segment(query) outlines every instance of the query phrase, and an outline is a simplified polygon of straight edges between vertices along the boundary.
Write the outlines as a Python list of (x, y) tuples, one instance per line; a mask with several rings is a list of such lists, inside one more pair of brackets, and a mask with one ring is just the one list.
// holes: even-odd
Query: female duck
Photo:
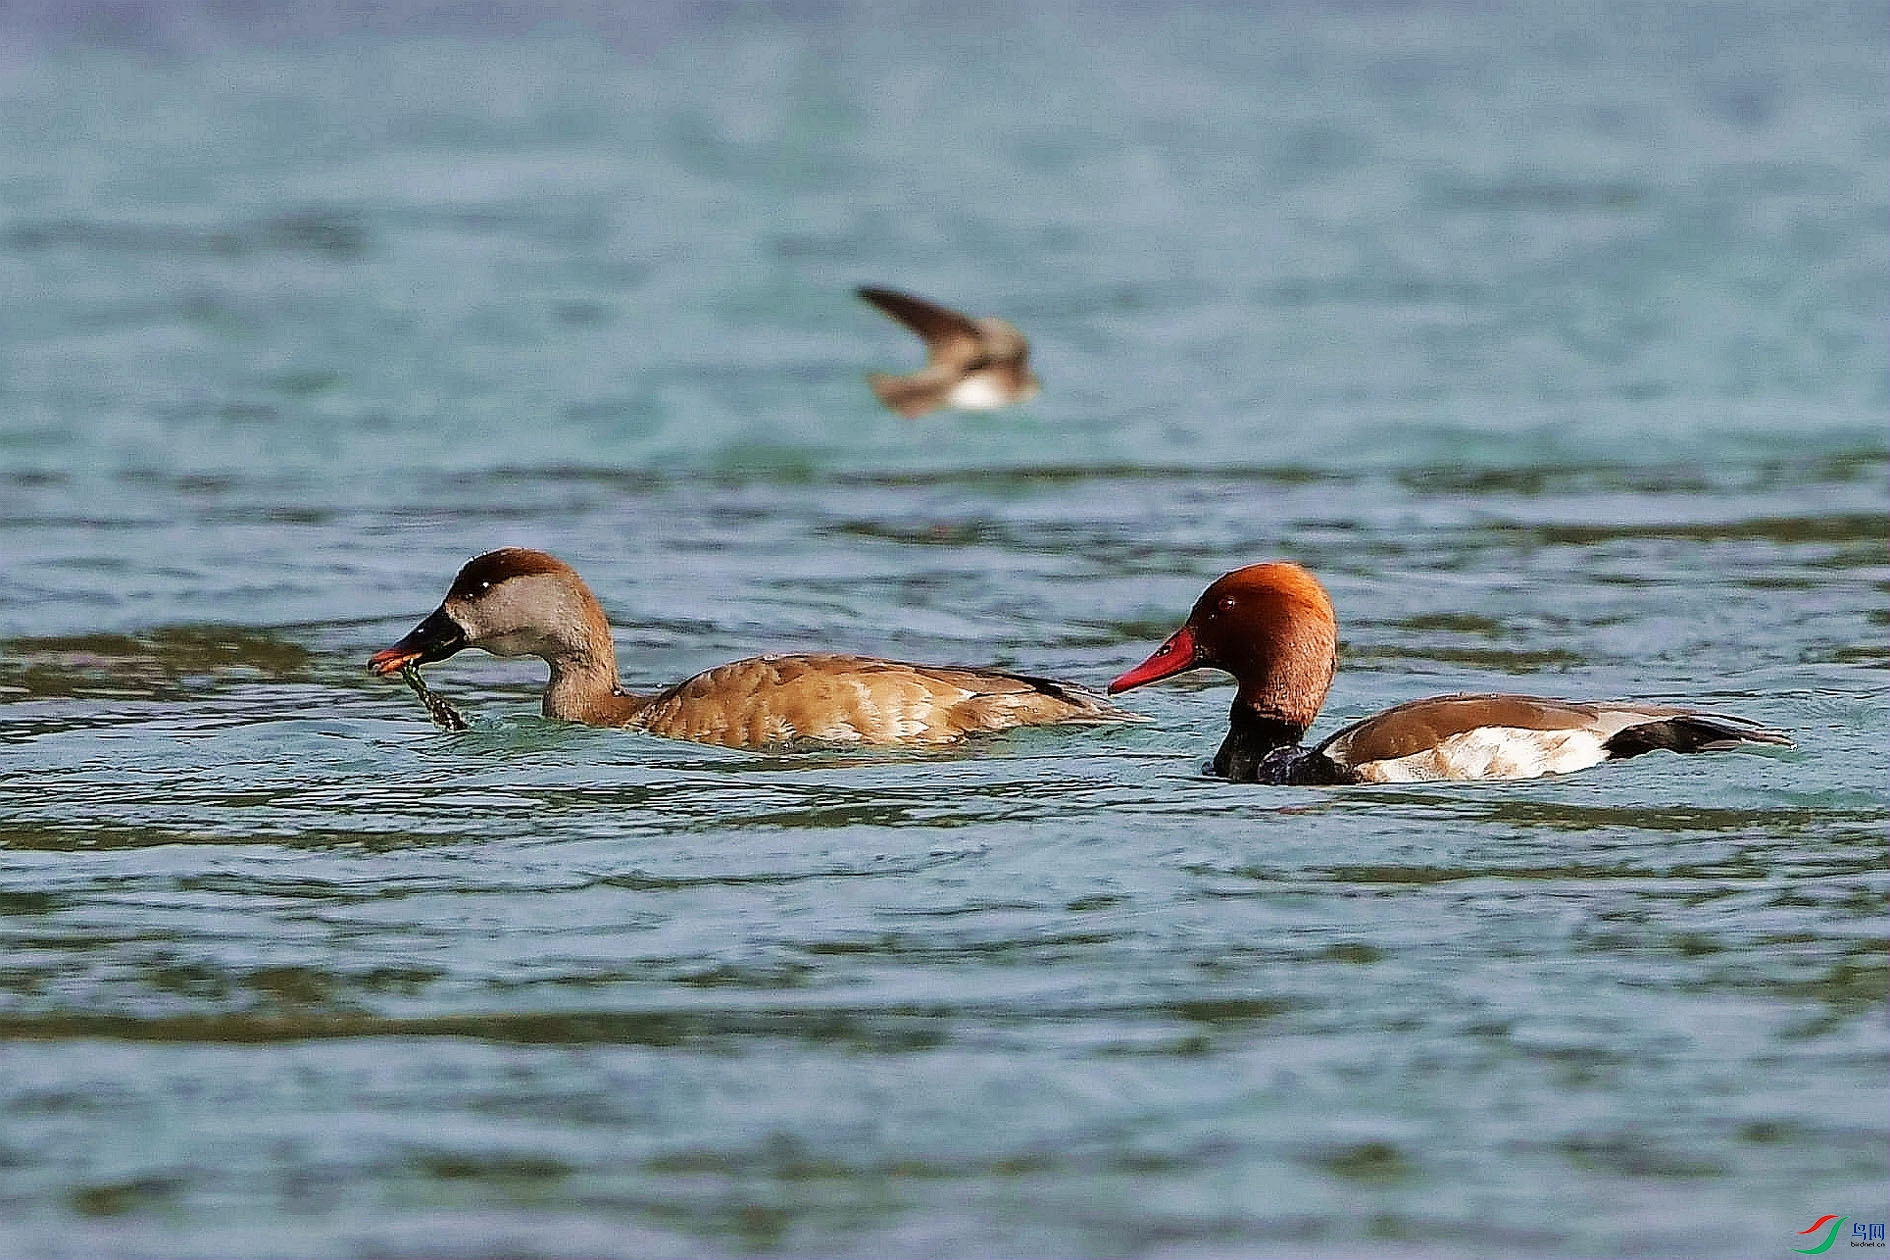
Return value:
[(798, 742), (875, 745), (934, 745), (954, 742), (969, 735), (1031, 725), (1112, 723), (1144, 720), (1087, 691), (1039, 678), (978, 669), (924, 666), (864, 657), (823, 654), (757, 657), (719, 666), (653, 695), (633, 695), (620, 689), (614, 647), (605, 613), (574, 570), (544, 551), (507, 547), (478, 557), (463, 566), (441, 605), (399, 642), (369, 658), (369, 670), (383, 676), (475, 647), (500, 656), (536, 655), (549, 663), (552, 674), (542, 702), (545, 716), (593, 725), (642, 729), (666, 737), (747, 749)]
[(1146, 660), (1108, 684), (1111, 694), (1202, 666), (1232, 673), (1238, 683), (1229, 732), (1211, 764), (1215, 774), (1235, 781), (1308, 785), (1436, 780), (1523, 779), (1573, 770), (1662, 748), (1684, 753), (1725, 749), (1744, 744), (1791, 745), (1790, 738), (1745, 719), (1633, 702), (1584, 703), (1506, 694), (1457, 694), (1408, 702), (1348, 726), (1309, 750), (1299, 745), (1330, 688), (1336, 665), (1337, 622), (1327, 594), (1310, 572), (1291, 563), (1265, 563), (1236, 570), (1215, 581), (1195, 604), (1187, 621)]

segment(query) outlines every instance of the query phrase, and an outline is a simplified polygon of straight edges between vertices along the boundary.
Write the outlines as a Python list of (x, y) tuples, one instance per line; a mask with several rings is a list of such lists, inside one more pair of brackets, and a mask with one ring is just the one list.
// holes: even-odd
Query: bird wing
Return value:
[(897, 291), (863, 286), (857, 290), (858, 295), (917, 334), (926, 344), (930, 362), (960, 364), (972, 362), (983, 353), (981, 331), (978, 323), (958, 312)]

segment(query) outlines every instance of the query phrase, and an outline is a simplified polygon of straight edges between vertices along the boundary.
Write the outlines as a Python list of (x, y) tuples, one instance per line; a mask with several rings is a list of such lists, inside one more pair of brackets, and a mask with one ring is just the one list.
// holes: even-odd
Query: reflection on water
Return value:
[[(1881, 14), (1863, 5), (1647, 13), (1548, 6), (1022, 14), (629, 9), (493, 35), (462, 15), (308, 6), (235, 20), (192, 4), (0, 17), (0, 281), (0, 755), (0, 1255), (1761, 1254), (1812, 1219), (1880, 1202), (1884, 1162), (1887, 478)], [(466, 557), (506, 543), (550, 548), (578, 566), (611, 613), (626, 683), (641, 689), (757, 652), (826, 649), (1008, 667), (1098, 685), (1148, 653), (1218, 572), (1283, 555), (1321, 574), (1342, 620), (1341, 672), (1315, 735), (1398, 700), (1465, 688), (1701, 702), (1793, 731), (1796, 748), (1683, 759), (1658, 753), (1558, 781), (1318, 791), (1228, 787), (1200, 774), (1225, 725), (1226, 680), (1199, 674), (1129, 696), (1145, 727), (1019, 732), (946, 752), (746, 754), (542, 720), (543, 665), (462, 653), (426, 675), (474, 724), (451, 735), (364, 660), (423, 616)], [(906, 424), (879, 410), (862, 382), (887, 345), (854, 285), (891, 282), (1017, 321), (1047, 387), (1027, 408)]]
[(19, 696), (178, 698), (211, 687), (215, 674), (235, 675), (231, 682), (256, 679), (289, 680), (306, 675), (312, 654), (304, 647), (278, 635), (228, 626), (160, 626), (145, 635), (97, 634), (16, 639), (7, 644), (5, 661), (0, 661), (0, 694)]

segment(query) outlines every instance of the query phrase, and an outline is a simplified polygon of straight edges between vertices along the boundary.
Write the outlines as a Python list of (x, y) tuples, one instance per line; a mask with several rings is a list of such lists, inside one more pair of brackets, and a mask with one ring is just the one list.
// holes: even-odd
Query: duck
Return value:
[(939, 746), (1023, 726), (1104, 724), (1147, 720), (1088, 690), (1040, 677), (989, 669), (921, 665), (870, 657), (835, 654), (768, 655), (723, 664), (654, 694), (634, 694), (621, 688), (611, 628), (600, 603), (574, 569), (548, 552), (509, 546), (477, 556), (461, 567), (441, 604), (399, 641), (370, 657), (366, 665), (375, 675), (388, 676), (474, 648), (502, 657), (538, 656), (551, 668), (541, 707), (545, 717), (603, 727), (633, 728), (671, 739), (749, 749), (795, 745)]
[(997, 318), (971, 318), (957, 311), (896, 290), (860, 286), (857, 295), (920, 336), (929, 352), (926, 367), (908, 375), (867, 372), (868, 385), (885, 406), (907, 419), (915, 419), (944, 406), (973, 411), (992, 410), (1033, 397), (1040, 391), (1040, 383), (1028, 365), (1029, 344), (1012, 324)]
[(1746, 718), (1643, 702), (1582, 702), (1513, 694), (1450, 694), (1403, 703), (1347, 726), (1308, 749), (1301, 742), (1327, 697), (1337, 667), (1337, 620), (1328, 594), (1309, 570), (1288, 561), (1243, 566), (1215, 580), (1195, 603), (1186, 621), (1145, 660), (1107, 684), (1111, 695), (1202, 667), (1231, 673), (1238, 684), (1227, 734), (1208, 769), (1228, 781), (1311, 786), (1451, 780), (1519, 780), (1564, 773), (1661, 749), (1690, 754), (1753, 745), (1792, 746), (1791, 737)]

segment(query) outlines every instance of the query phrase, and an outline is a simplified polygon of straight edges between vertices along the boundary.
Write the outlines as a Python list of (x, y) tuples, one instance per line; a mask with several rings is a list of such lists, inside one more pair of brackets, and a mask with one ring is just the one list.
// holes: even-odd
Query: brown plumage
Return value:
[(910, 420), (946, 405), (968, 410), (988, 410), (1027, 399), (1039, 392), (1040, 384), (1028, 365), (1028, 342), (1014, 326), (998, 318), (970, 318), (958, 312), (894, 290), (862, 286), (856, 294), (922, 337), (929, 357), (925, 369), (904, 376), (870, 371), (866, 380), (884, 405)]
[(601, 606), (575, 571), (545, 552), (508, 547), (473, 559), (459, 572), (441, 606), (396, 644), (372, 656), (368, 668), (380, 675), (439, 660), (469, 646), (504, 656), (535, 655), (549, 662), (551, 675), (542, 703), (545, 716), (600, 726), (631, 727), (672, 738), (748, 749), (802, 743), (887, 745), (952, 743), (971, 735), (1031, 725), (1112, 723), (1143, 720), (1091, 693), (1052, 681), (993, 670), (927, 666), (859, 656), (816, 654), (756, 657), (718, 666), (652, 695), (634, 695), (620, 689), (611, 631)]
[(1236, 570), (1215, 581), (1195, 604), (1187, 621), (1144, 662), (1108, 685), (1111, 694), (1198, 667), (1215, 667), (1233, 674), (1238, 685), (1227, 736), (1212, 762), (1215, 774), (1241, 781), (1312, 784), (1460, 779), (1519, 779), (1564, 772), (1661, 748), (1687, 753), (1758, 744), (1790, 746), (1790, 738), (1743, 718), (1638, 702), (1577, 702), (1508, 694), (1460, 694), (1410, 701), (1348, 726), (1309, 751), (1298, 745), (1323, 703), (1336, 667), (1337, 624), (1329, 598), (1312, 574), (1291, 563), (1269, 563)]

